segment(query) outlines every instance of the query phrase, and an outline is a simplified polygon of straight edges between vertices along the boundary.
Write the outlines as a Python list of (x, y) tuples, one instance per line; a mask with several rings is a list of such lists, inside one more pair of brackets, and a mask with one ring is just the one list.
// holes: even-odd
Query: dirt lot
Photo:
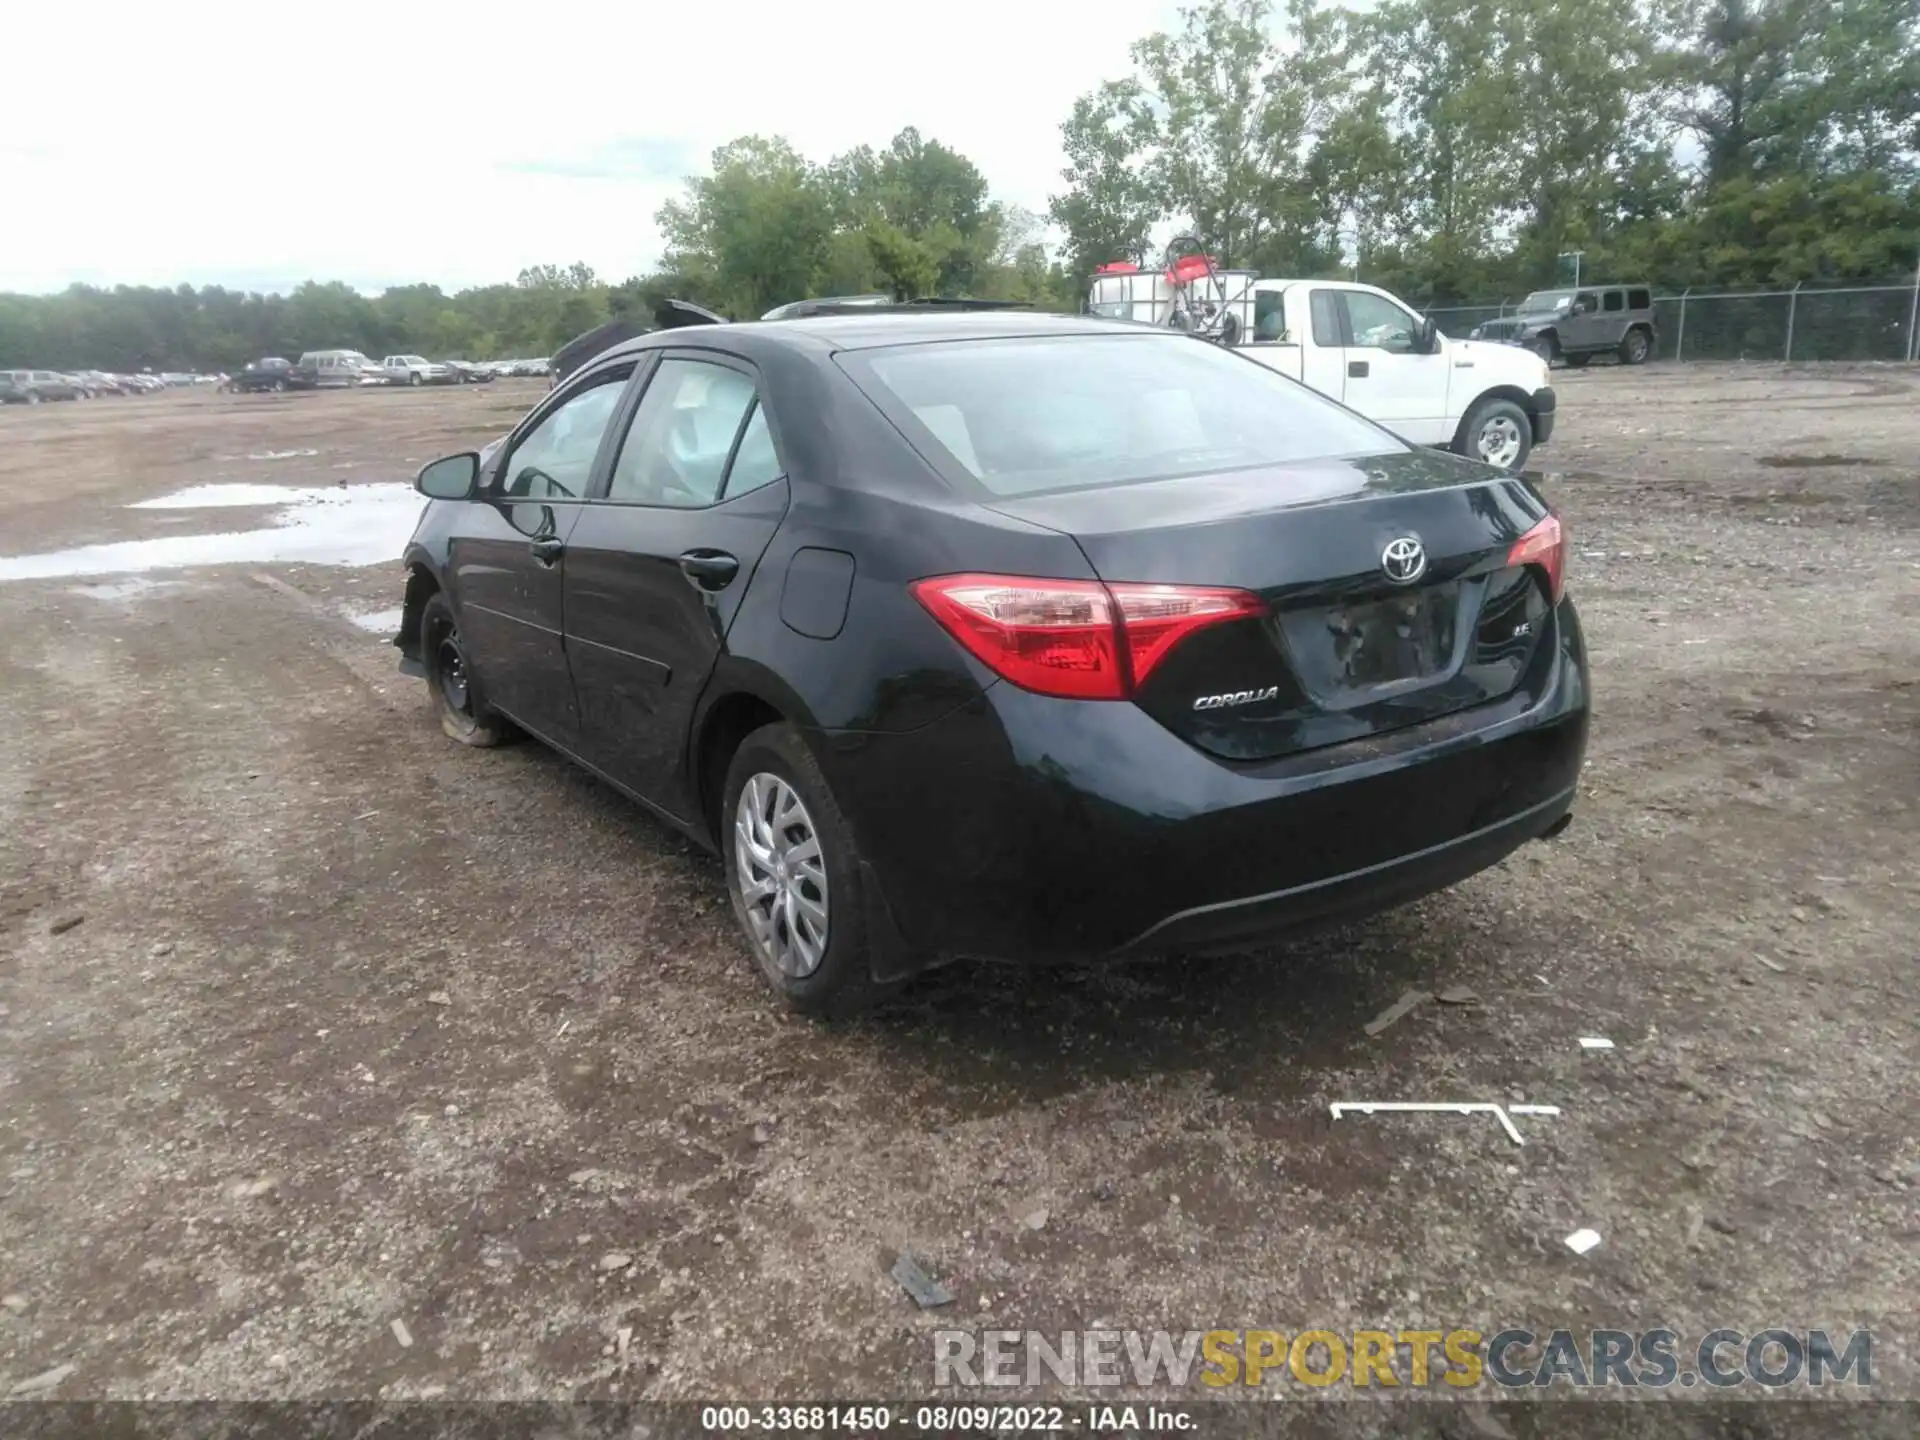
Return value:
[[(1920, 1397), (1910, 1340), (1920, 1279), (1915, 918), (1920, 891), (1920, 374), (1896, 368), (1657, 367), (1560, 375), (1561, 431), (1539, 458), (1576, 537), (1572, 581), (1591, 640), (1598, 706), (1582, 804), (1568, 834), (1410, 909), (1265, 956), (1095, 972), (945, 971), (875, 1018), (833, 1029), (775, 1014), (734, 936), (717, 864), (535, 745), (478, 753), (447, 743), (367, 615), (399, 604), (396, 567), (285, 562), (243, 540), (217, 565), (201, 535), (271, 528), (272, 507), (126, 509), (207, 483), (354, 488), (409, 479), (420, 460), (492, 438), (538, 394), (534, 387), (281, 397), (168, 396), (0, 412), (0, 550), (13, 557), (152, 538), (161, 569), (0, 580), (0, 1388), (68, 1364), (59, 1396), (924, 1397), (935, 1327), (1471, 1327), (1879, 1328), (1878, 1391)], [(1517, 1099), (1563, 1107), (1515, 1145), (1485, 1117), (1328, 1117), (1330, 1100)], [(917, 1312), (887, 1273), (906, 1249), (955, 1293), (947, 1310)], [(1477, 1004), (1428, 1004), (1372, 1039), (1361, 1027), (1408, 989), (1470, 988)], [(1584, 1256), (1563, 1242), (1579, 1226), (1604, 1237)]]

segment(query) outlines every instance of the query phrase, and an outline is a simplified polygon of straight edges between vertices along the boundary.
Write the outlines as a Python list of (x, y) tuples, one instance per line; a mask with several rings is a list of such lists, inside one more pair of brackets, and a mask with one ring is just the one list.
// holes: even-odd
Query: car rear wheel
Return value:
[(1649, 357), (1651, 350), (1650, 338), (1641, 328), (1628, 331), (1622, 341), (1619, 354), (1622, 363), (1629, 365), (1638, 365), (1644, 363)]
[(29, 391), (27, 397), (27, 403), (31, 405), (37, 405), (43, 402), (40, 393)]
[(729, 765), (719, 815), (727, 881), (733, 908), (761, 977), (790, 1010), (815, 1015), (843, 1015), (865, 1007), (885, 992), (873, 979), (862, 906), (860, 866), (851, 831), (814, 759), (794, 727), (785, 723), (763, 726), (744, 739)]
[(517, 733), (509, 722), (489, 709), (481, 697), (464, 648), (456, 616), (444, 595), (435, 593), (424, 607), (420, 624), (420, 653), (428, 684), (430, 700), (444, 732), (455, 741), (478, 748), (488, 748), (504, 743)]
[(1462, 430), (1464, 454), (1511, 473), (1519, 473), (1529, 455), (1532, 442), (1532, 422), (1526, 411), (1515, 401), (1498, 396), (1480, 401), (1470, 413)]
[(284, 379), (276, 379), (273, 383), (272, 389), (277, 393), (286, 391), (287, 386)]

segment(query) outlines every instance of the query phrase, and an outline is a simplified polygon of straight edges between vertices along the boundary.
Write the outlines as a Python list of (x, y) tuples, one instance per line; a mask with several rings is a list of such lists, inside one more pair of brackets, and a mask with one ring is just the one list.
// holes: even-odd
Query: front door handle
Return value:
[(1363, 360), (1349, 361), (1347, 373), (1350, 378), (1367, 378), (1370, 370), (1369, 362)]
[(732, 555), (718, 550), (696, 549), (683, 553), (679, 558), (678, 563), (684, 574), (701, 589), (715, 591), (724, 589), (738, 573), (739, 561)]
[(544, 567), (550, 567), (558, 561), (565, 549), (564, 542), (559, 539), (550, 537), (531, 541), (530, 549), (535, 561)]

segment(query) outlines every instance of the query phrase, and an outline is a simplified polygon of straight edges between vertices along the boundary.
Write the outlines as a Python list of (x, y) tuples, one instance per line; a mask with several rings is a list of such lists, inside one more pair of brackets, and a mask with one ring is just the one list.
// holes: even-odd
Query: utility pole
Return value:
[(1580, 283), (1580, 276), (1581, 260), (1584, 254), (1583, 249), (1570, 252), (1561, 252), (1556, 257), (1557, 261), (1564, 261), (1571, 258), (1573, 262), (1573, 286), (1577, 289)]

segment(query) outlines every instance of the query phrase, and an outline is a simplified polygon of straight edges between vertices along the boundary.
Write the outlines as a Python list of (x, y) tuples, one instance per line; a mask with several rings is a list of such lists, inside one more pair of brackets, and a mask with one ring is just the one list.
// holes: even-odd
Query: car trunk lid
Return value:
[(1416, 452), (1352, 460), (1327, 460), (1179, 479), (991, 500), (992, 509), (1072, 535), (1103, 582), (1235, 588), (1259, 596), (1258, 612), (1190, 633), (1158, 663), (1133, 694), (1133, 702), (1195, 746), (1223, 758), (1258, 761), (1379, 734), (1501, 698), (1538, 677), (1551, 602), (1538, 569), (1508, 563), (1514, 544), (1549, 513), (1532, 487), (1444, 455)]

